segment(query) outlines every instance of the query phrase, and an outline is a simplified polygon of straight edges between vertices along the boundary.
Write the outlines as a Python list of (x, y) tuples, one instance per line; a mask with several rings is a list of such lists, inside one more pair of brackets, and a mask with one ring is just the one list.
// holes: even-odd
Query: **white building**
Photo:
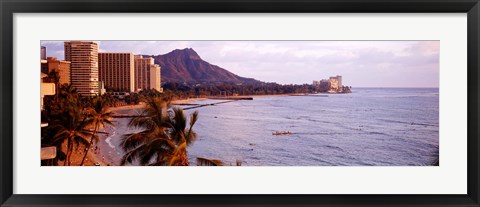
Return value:
[(137, 92), (144, 89), (155, 89), (160, 92), (163, 92), (163, 89), (161, 87), (161, 69), (159, 65), (154, 63), (154, 59), (150, 57), (144, 57), (141, 55), (135, 55), (135, 88)]
[(95, 96), (99, 94), (98, 87), (99, 76), (98, 75), (98, 44), (95, 42), (70, 41), (68, 42), (64, 42), (64, 46), (65, 60), (70, 62), (70, 69), (71, 79), (70, 79), (72, 86), (76, 89), (79, 94), (86, 96)]

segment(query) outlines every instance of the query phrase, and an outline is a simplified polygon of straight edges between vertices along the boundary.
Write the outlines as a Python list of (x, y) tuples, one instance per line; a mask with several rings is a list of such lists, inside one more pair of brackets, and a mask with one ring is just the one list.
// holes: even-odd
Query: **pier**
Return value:
[(220, 104), (233, 102), (235, 101), (242, 100), (240, 99), (236, 100), (231, 100), (214, 103), (206, 104), (199, 104), (194, 106), (188, 107), (183, 108), (183, 110), (187, 110), (196, 108), (208, 106), (212, 106)]
[(216, 96), (214, 97), (208, 97), (208, 99), (221, 100), (253, 100), (253, 97), (243, 96), (236, 96), (220, 97)]

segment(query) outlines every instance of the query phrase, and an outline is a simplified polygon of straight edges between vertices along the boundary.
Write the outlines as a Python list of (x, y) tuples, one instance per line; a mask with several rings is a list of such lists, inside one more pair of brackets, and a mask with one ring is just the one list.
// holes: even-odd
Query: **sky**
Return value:
[[(327, 79), (331, 76), (339, 75), (343, 76), (343, 85), (358, 87), (439, 87), (439, 63), (440, 41), (435, 41), (97, 41), (101, 52), (132, 52), (136, 54), (155, 55), (165, 54), (176, 49), (193, 48), (203, 60), (228, 70), (238, 75), (268, 82), (275, 82), (281, 84), (301, 84), (306, 83), (311, 84), (313, 80)], [(47, 47), (47, 56), (64, 59), (63, 41), (42, 41), (41, 45)]]

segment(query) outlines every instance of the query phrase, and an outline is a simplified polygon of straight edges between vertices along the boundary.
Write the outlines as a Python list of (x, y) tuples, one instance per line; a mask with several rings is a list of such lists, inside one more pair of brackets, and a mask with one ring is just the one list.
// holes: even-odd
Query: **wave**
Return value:
[(106, 138), (105, 141), (112, 149), (115, 149), (115, 145), (113, 145), (113, 143), (111, 141), (112, 137), (116, 135), (116, 131), (113, 131), (112, 135)]

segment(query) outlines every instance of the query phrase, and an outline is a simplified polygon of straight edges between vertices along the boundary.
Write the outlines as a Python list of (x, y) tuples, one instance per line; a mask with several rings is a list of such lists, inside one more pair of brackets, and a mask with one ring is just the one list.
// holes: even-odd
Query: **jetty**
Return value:
[(202, 104), (195, 105), (190, 107), (186, 107), (182, 109), (184, 110), (187, 110), (196, 108), (208, 106), (212, 106), (220, 104), (232, 102), (237, 101), (239, 100), (229, 100), (227, 101), (218, 102), (214, 103)]
[[(203, 107), (210, 106), (214, 106), (220, 104), (228, 103), (241, 100), (252, 100), (250, 99), (244, 99), (244, 97), (242, 98), (230, 99), (226, 99), (226, 101), (222, 101), (214, 103), (200, 104), (183, 103), (179, 104), (175, 104), (173, 105), (178, 105), (189, 106), (183, 108), (184, 111), (187, 110)], [(144, 117), (144, 116), (139, 114), (135, 115), (127, 114), (119, 114), (115, 113), (111, 115), (111, 117), (116, 118), (127, 118)], [(218, 99), (225, 100), (220, 98), (215, 98), (218, 100)]]
[(225, 100), (253, 100), (253, 97), (245, 96), (230, 96), (222, 97), (214, 96), (212, 97), (208, 97), (208, 99)]
[(202, 107), (209, 106), (214, 106), (219, 104), (228, 103), (241, 100), (253, 100), (253, 97), (239, 96), (230, 96), (228, 97), (207, 97), (207, 99), (216, 100), (226, 100), (221, 102), (202, 104), (193, 104), (189, 103), (179, 104), (177, 105), (181, 105), (190, 106), (188, 107), (183, 108), (183, 110), (188, 110)]

